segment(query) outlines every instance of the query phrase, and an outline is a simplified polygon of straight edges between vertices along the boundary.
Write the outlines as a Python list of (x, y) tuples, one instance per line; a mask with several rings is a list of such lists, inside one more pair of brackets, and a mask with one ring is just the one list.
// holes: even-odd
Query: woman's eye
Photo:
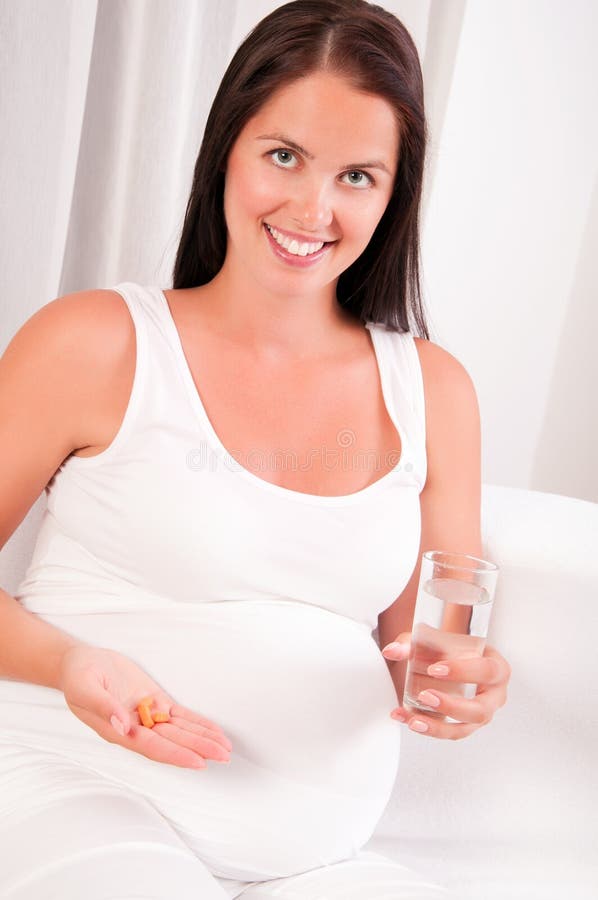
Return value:
[[(289, 164), (297, 161), (294, 153), (286, 149), (275, 149), (267, 153), (278, 167), (291, 169), (297, 166)], [(373, 178), (368, 174), (359, 170), (356, 170), (345, 173), (342, 177), (349, 178), (348, 184), (361, 189), (372, 187), (375, 183)]]
[[(358, 170), (348, 172), (344, 174), (351, 179), (348, 183), (359, 188), (368, 188), (374, 184), (374, 179), (366, 173)], [(352, 179), (356, 176), (356, 180)]]
[(270, 155), (278, 166), (287, 168), (291, 168), (293, 167), (287, 164), (287, 163), (294, 158), (294, 154), (287, 150), (281, 149), (275, 149), (277, 150), (270, 151), (268, 155)]

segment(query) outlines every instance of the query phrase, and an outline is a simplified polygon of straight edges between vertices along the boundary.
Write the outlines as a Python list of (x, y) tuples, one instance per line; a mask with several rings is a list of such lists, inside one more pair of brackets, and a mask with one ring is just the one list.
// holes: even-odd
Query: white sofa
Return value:
[[(485, 555), (501, 567), (488, 641), (504, 654), (513, 668), (508, 700), (489, 725), (460, 741), (443, 741), (412, 733), (402, 724), (402, 760), (392, 798), (367, 848), (390, 855), (445, 884), (464, 900), (598, 900), (598, 778), (593, 771), (598, 750), (598, 505), (564, 496), (484, 484), (482, 498), (482, 532)], [(45, 503), (43, 494), (0, 555), (0, 585), (13, 592), (25, 569)]]
[(598, 504), (554, 494), (484, 484), (482, 496), (482, 533), (485, 556), (499, 565), (500, 572), (488, 639), (508, 660), (512, 668), (508, 699), (489, 725), (460, 741), (443, 741), (414, 733), (402, 724), (402, 758), (392, 798), (367, 848), (380, 851), (435, 877), (466, 900), (598, 900)]

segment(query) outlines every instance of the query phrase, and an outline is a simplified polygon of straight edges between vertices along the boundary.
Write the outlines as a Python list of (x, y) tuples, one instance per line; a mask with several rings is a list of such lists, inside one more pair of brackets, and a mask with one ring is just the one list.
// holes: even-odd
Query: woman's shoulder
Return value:
[(384, 324), (367, 321), (366, 326), (369, 330), (392, 335), (394, 341), (415, 346), (419, 361), (426, 398), (432, 398), (432, 394), (438, 394), (438, 401), (441, 405), (447, 394), (452, 395), (456, 392), (462, 393), (475, 391), (471, 377), (462, 362), (445, 348), (429, 339), (415, 335), (410, 331), (399, 331), (388, 329)]
[(12, 534), (61, 464), (73, 451), (98, 443), (107, 443), (106, 434), (124, 410), (123, 398), (127, 388), (122, 376), (125, 368), (131, 369), (127, 376), (132, 380), (134, 358), (131, 354), (129, 327), (110, 291), (85, 291), (60, 297), (43, 306), (27, 319), (14, 335), (0, 358), (0, 466), (6, 486), (0, 519), (0, 548)]
[[(417, 338), (415, 341), (422, 365), (425, 398), (426, 432), (426, 456), (427, 468), (426, 483), (421, 495), (422, 523), (422, 540), (424, 544), (442, 546), (450, 541), (453, 546), (481, 548), (480, 525), (481, 469), (481, 422), (479, 404), (473, 380), (463, 363), (447, 350), (434, 342)], [(469, 551), (479, 554), (479, 550), (473, 549)]]
[(44, 336), (69, 343), (75, 356), (79, 348), (79, 355), (84, 356), (91, 351), (96, 351), (100, 357), (109, 357), (111, 349), (117, 354), (129, 337), (135, 333), (133, 323), (125, 302), (119, 292), (111, 289), (98, 288), (81, 290), (59, 296), (42, 306), (25, 322), (20, 331), (24, 337)]
[(82, 290), (61, 296), (42, 307), (36, 314), (39, 318), (38, 329), (66, 342), (70, 353), (64, 356), (64, 365), (71, 370), (64, 374), (79, 377), (91, 391), (98, 390), (97, 398), (105, 394), (110, 395), (111, 391), (106, 389), (133, 374), (135, 364), (136, 336), (135, 325), (127, 304), (119, 292), (111, 289), (99, 288)]
[(106, 433), (111, 431), (114, 421), (124, 410), (134, 375), (136, 355), (136, 333), (134, 323), (125, 301), (117, 291), (100, 288), (81, 290), (60, 296), (41, 307), (23, 326), (19, 335), (25, 344), (24, 352), (34, 357), (37, 348), (43, 347), (46, 363), (52, 370), (52, 382), (64, 387), (54, 395), (53, 411), (56, 418), (76, 422), (76, 430), (72, 438), (75, 450), (103, 444)]
[(430, 476), (445, 472), (444, 477), (450, 477), (451, 466), (455, 470), (466, 463), (474, 472), (479, 464), (481, 423), (478, 398), (473, 380), (463, 363), (442, 346), (423, 338), (413, 337), (420, 360), (424, 390), (426, 429), (426, 444), (428, 463), (428, 481), (432, 480)]
[(417, 351), (425, 384), (442, 391), (451, 393), (456, 390), (465, 390), (468, 385), (473, 389), (473, 381), (468, 371), (461, 361), (442, 346), (430, 340), (416, 336), (412, 336)]

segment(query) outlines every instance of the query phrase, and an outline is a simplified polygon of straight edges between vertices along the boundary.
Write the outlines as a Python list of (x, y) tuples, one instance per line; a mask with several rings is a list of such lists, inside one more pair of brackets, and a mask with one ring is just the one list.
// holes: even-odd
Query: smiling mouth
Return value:
[(335, 241), (300, 241), (285, 234), (279, 231), (264, 221), (264, 225), (275, 242), (284, 250), (294, 256), (301, 258), (309, 257), (320, 252)]

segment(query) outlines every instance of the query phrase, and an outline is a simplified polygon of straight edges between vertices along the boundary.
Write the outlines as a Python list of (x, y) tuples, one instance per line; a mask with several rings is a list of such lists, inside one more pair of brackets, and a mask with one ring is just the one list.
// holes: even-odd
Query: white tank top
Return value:
[(192, 377), (165, 296), (159, 288), (126, 282), (117, 285), (136, 325), (137, 352), (134, 383), (122, 425), (110, 446), (96, 457), (69, 457), (46, 487), (47, 504), (30, 565), (15, 595), (23, 606), (84, 642), (122, 652), (150, 674), (176, 701), (219, 724), (234, 745), (229, 766), (211, 762), (201, 773), (159, 763), (104, 740), (72, 714), (59, 690), (0, 679), (0, 713), (4, 739), (58, 754), (149, 800), (215, 875), (250, 881), (281, 877), (349, 858), (369, 841), (392, 793), (399, 761), (400, 726), (389, 717), (397, 702), (388, 667), (372, 635), (378, 616), (404, 589), (416, 565), (420, 538), (419, 496), (426, 479), (424, 396), (419, 357), (412, 337), (369, 323), (386, 406), (402, 442), (401, 457), (390, 472), (360, 491), (341, 496), (317, 496), (276, 486), (239, 465), (222, 445), (209, 420)]
[[(420, 537), (419, 494), (426, 480), (425, 425), (423, 381), (413, 335), (388, 331), (381, 325), (368, 323), (379, 367), (384, 401), (401, 439), (402, 451), (392, 470), (362, 490), (347, 495), (318, 496), (273, 485), (239, 464), (223, 447), (208, 418), (192, 376), (164, 294), (159, 288), (124, 282), (113, 288), (125, 299), (136, 327), (137, 357), (132, 391), (120, 429), (109, 447), (95, 457), (68, 457), (46, 487), (47, 506), (29, 569), (18, 591), (19, 597), (32, 611), (93, 613), (232, 601), (288, 601), (320, 607), (375, 629), (378, 615), (403, 591), (416, 563)], [(351, 433), (339, 433), (335, 464), (348, 465)]]

